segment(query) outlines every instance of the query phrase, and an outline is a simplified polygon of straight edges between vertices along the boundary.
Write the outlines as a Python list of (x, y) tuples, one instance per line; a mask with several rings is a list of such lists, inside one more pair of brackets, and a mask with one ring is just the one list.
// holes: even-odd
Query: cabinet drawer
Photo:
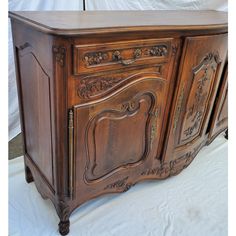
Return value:
[(168, 61), (170, 57), (172, 48), (172, 42), (175, 40), (171, 38), (165, 39), (145, 40), (140, 40), (124, 42), (89, 45), (73, 45), (73, 71), (75, 75), (79, 74), (109, 70), (131, 67), (139, 65), (149, 64), (154, 62), (157, 63)]

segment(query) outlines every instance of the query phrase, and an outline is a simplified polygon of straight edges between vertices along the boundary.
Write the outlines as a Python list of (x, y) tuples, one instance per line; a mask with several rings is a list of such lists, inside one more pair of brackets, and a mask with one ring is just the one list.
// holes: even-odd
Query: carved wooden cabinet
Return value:
[(59, 230), (62, 235), (69, 233), (69, 217), (73, 210), (85, 202), (102, 194), (127, 191), (134, 184), (145, 179), (163, 179), (177, 174), (188, 166), (201, 148), (212, 141), (217, 135), (227, 129), (227, 14), (213, 11), (186, 12), (170, 11), (115, 12), (10, 12), (13, 32), (19, 101), (21, 113), (22, 131), (24, 135), (24, 154), (26, 178), (27, 182), (35, 181), (36, 186), (43, 198), (49, 198), (54, 204), (60, 219)]

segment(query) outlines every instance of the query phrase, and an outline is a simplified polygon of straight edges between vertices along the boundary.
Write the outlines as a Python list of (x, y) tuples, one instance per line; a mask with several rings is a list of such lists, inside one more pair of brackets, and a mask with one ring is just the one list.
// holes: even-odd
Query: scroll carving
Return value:
[(123, 103), (121, 106), (121, 112), (123, 112), (127, 111), (132, 112), (139, 108), (140, 104), (139, 101), (135, 100), (131, 100), (131, 101)]

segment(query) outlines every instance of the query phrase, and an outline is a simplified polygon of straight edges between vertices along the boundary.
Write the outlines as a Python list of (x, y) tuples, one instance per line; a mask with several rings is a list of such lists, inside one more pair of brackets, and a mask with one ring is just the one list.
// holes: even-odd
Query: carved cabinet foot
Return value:
[(61, 235), (67, 235), (69, 233), (70, 221), (68, 220), (66, 221), (60, 221), (58, 225), (59, 227), (59, 231)]
[(69, 218), (70, 214), (70, 210), (69, 206), (65, 200), (60, 200), (57, 206), (58, 211), (58, 215), (60, 219), (60, 221), (58, 225), (59, 227), (59, 231), (61, 235), (67, 235), (69, 232), (70, 223)]
[(31, 171), (28, 166), (25, 166), (25, 178), (27, 183), (30, 183), (34, 181)]
[(225, 132), (225, 137), (228, 141), (228, 128)]

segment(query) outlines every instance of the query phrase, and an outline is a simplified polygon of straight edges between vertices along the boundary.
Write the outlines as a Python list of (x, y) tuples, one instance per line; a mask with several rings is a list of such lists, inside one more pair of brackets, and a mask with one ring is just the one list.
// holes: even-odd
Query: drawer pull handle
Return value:
[(114, 52), (112, 58), (113, 56), (113, 60), (118, 62), (121, 63), (121, 64), (126, 66), (127, 65), (133, 64), (137, 59), (141, 57), (142, 52), (141, 49), (136, 49), (133, 54), (133, 58), (131, 59), (126, 59), (126, 60), (122, 58), (120, 51), (118, 51), (118, 50)]

